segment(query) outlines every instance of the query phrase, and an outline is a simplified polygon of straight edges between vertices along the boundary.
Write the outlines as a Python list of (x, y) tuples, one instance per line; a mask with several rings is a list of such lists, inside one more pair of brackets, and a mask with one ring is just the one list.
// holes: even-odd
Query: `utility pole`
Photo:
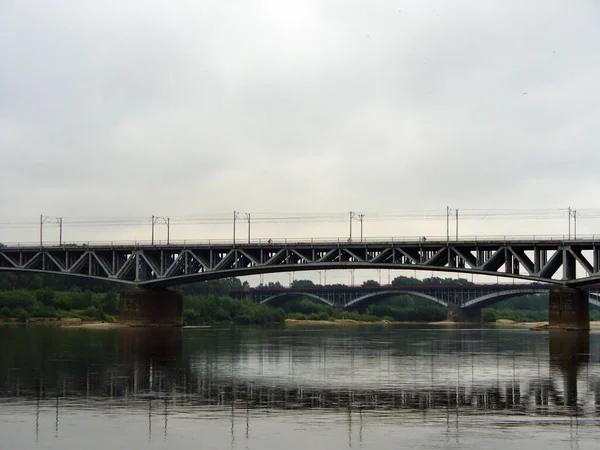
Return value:
[(351, 211), (349, 213), (349, 242), (353, 241), (352, 240), (352, 220), (355, 216), (355, 213)]
[(248, 244), (250, 244), (251, 240), (251, 233), (250, 235), (251, 229), (251, 217), (250, 213), (246, 213), (246, 216), (245, 214), (248, 224)]
[(458, 241), (459, 229), (459, 209), (455, 210), (456, 220), (456, 241)]
[(568, 211), (568, 238), (570, 241), (571, 233), (571, 209), (569, 206)]
[(451, 209), (448, 205), (446, 208), (447, 228), (447, 245), (449, 242), (449, 220)]
[(152, 215), (151, 220), (151, 244), (153, 247), (154, 243), (154, 231), (155, 221), (155, 217), (156, 216)]
[(363, 223), (364, 213), (363, 215), (362, 213), (358, 215), (360, 222), (360, 242), (363, 242)]
[[(47, 216), (40, 215), (40, 248), (44, 247), (43, 246), (43, 226), (48, 220), (52, 220), (52, 218)], [(55, 217), (57, 225), (58, 223), (59, 229), (59, 245), (62, 245), (62, 217)]]
[(238, 212), (234, 210), (233, 215), (233, 244), (235, 247), (236, 233), (236, 220), (237, 218), (239, 213)]
[(167, 245), (169, 245), (170, 241), (170, 218), (168, 217), (164, 217), (152, 215), (152, 233), (151, 244), (154, 245), (155, 237), (155, 224), (160, 221), (166, 225), (167, 229)]
[(40, 249), (43, 248), (43, 233), (42, 228), (43, 230), (43, 224), (45, 220), (43, 217), (43, 215), (40, 215)]

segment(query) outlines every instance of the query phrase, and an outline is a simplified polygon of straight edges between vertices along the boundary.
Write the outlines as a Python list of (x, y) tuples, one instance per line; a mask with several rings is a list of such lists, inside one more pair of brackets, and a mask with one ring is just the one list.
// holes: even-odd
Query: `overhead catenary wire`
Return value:
[[(557, 209), (475, 209), (461, 208), (461, 222), (469, 221), (504, 220), (549, 220), (565, 218), (569, 213), (567, 208)], [(252, 224), (263, 224), (310, 223), (316, 224), (348, 222), (348, 212), (310, 212), (304, 213), (294, 212), (290, 213), (280, 212), (252, 212)], [(423, 209), (419, 210), (365, 211), (364, 216), (371, 222), (418, 221), (442, 221), (447, 219), (447, 211), (440, 209)], [(143, 226), (151, 223), (151, 216), (115, 217), (89, 216), (85, 217), (71, 217), (62, 215), (66, 226), (73, 228), (112, 227), (128, 227)], [(231, 225), (231, 213), (207, 213), (207, 214), (184, 216), (174, 216), (170, 215), (171, 223), (179, 225)], [(38, 220), (31, 218), (5, 218), (0, 220), (0, 229), (29, 228), (39, 226)], [(581, 220), (600, 218), (600, 209), (594, 208), (577, 208), (577, 218)]]

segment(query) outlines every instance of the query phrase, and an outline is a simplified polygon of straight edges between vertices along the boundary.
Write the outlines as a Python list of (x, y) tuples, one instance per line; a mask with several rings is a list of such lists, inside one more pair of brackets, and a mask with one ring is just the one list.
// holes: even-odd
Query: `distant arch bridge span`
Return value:
[[(259, 303), (276, 305), (291, 299), (301, 297), (307, 297), (317, 300), (334, 308), (342, 309), (363, 308), (371, 303), (383, 299), (403, 295), (408, 295), (425, 299), (442, 306), (447, 307), (458, 306), (462, 309), (478, 309), (505, 300), (527, 295), (548, 294), (555, 285), (537, 284), (506, 284), (466, 285), (453, 284), (445, 285), (363, 286), (359, 287), (337, 286), (322, 286), (306, 288), (257, 288), (246, 290), (235, 291), (234, 296), (241, 298), (247, 298)], [(590, 304), (600, 307), (600, 286), (591, 286), (587, 288)]]
[(0, 247), (0, 270), (49, 273), (104, 279), (124, 284), (150, 288), (174, 286), (215, 279), (268, 273), (344, 269), (400, 269), (436, 271), (509, 277), (564, 286), (579, 287), (600, 282), (600, 244), (593, 239), (492, 239), (482, 240), (475, 238), (456, 241), (438, 241), (316, 242), (261, 242), (245, 244), (223, 243), (171, 243), (167, 245), (131, 244), (60, 245), (40, 246), (4, 245)]

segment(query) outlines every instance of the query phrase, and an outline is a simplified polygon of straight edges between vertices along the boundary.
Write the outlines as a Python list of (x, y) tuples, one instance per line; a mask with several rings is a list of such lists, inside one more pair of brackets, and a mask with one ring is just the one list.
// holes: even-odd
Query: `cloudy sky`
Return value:
[[(231, 238), (232, 226), (223, 219), (241, 210), (239, 236), (247, 237), (244, 212), (256, 216), (253, 237), (347, 236), (349, 210), (364, 214), (365, 236), (446, 235), (445, 206), (465, 211), (461, 230), (468, 234), (567, 234), (568, 206), (580, 210), (580, 233), (600, 232), (600, 204), (597, 187), (600, 164), (600, 5), (597, 1), (365, 0), (243, 1), (163, 1), (1, 0), (0, 11), (0, 242), (36, 241), (39, 216), (63, 217), (66, 240), (150, 239), (150, 215), (173, 218), (172, 239)], [(58, 238), (55, 225), (48, 219), (46, 232), (50, 240)], [(84, 226), (104, 219), (112, 226)], [(512, 211), (494, 219), (494, 211)], [(531, 219), (525, 213), (544, 210)], [(276, 217), (301, 217), (283, 222)], [(164, 225), (156, 231), (164, 239)]]

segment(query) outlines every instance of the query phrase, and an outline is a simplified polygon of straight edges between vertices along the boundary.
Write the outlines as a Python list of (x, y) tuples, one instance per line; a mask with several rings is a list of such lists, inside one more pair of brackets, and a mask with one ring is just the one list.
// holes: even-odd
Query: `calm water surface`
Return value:
[(542, 333), (513, 329), (469, 329), (422, 327), (358, 327), (228, 328), (142, 329), (82, 329), (0, 328), (0, 449), (46, 448), (51, 449), (351, 449), (433, 448), (492, 449), (598, 448), (600, 432), (600, 333)]

